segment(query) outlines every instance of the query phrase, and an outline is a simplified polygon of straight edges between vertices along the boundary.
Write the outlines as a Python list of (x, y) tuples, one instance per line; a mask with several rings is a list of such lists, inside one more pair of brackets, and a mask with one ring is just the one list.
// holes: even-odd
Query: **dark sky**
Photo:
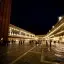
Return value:
[(64, 11), (62, 7), (59, 6), (60, 2), (55, 2), (50, 0), (49, 2), (49, 0), (37, 1), (32, 1), (34, 0), (30, 1), (32, 0), (29, 1), (25, 0), (27, 1), (22, 0), (24, 1), (20, 0), (13, 0), (12, 3), (12, 10), (11, 14), (12, 12), (11, 17), (11, 24), (15, 25), (26, 30), (30, 31), (31, 32), (39, 35), (40, 34), (46, 34), (49, 30), (50, 29), (51, 29), (53, 25), (57, 22), (58, 18), (58, 16), (63, 15), (64, 12), (62, 11)]

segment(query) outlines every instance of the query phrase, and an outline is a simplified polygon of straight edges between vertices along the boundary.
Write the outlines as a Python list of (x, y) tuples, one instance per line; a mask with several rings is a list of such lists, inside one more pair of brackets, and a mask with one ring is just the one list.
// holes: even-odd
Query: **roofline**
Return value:
[(14, 25), (10, 24), (9, 26), (12, 26), (24, 31), (34, 35), (36, 35), (28, 31), (18, 27)]

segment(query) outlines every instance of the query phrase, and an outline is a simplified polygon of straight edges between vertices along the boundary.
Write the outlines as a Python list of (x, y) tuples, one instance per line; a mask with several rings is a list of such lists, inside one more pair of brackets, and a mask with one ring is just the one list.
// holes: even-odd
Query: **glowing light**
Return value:
[(39, 38), (35, 37), (36, 40), (39, 40), (37, 39)]
[(19, 42), (18, 38), (17, 40), (16, 38), (16, 44), (20, 43)]
[(51, 27), (54, 28), (54, 26)]
[(3, 40), (3, 38), (0, 39)]
[(50, 33), (50, 30), (49, 31)]
[(59, 19), (59, 21), (63, 18), (60, 16)]
[(9, 35), (11, 35), (11, 26), (9, 29), (10, 34), (9, 32)]

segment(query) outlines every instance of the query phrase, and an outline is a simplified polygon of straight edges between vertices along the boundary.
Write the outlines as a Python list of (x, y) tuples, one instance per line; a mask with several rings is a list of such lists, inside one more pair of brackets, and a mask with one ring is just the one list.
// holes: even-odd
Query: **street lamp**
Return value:
[(54, 28), (54, 26), (51, 27)]
[(63, 18), (61, 16), (57, 19), (59, 19), (59, 21)]
[(50, 33), (50, 30), (49, 31)]

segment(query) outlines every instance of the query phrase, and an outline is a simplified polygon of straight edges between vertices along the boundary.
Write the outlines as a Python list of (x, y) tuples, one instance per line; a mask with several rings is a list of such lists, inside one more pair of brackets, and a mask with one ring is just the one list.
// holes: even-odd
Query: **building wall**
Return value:
[(19, 38), (23, 39), (21, 38), (26, 39), (34, 39), (35, 38), (35, 34), (29, 32), (25, 30), (18, 27), (11, 24), (9, 26), (8, 37), (15, 38)]

